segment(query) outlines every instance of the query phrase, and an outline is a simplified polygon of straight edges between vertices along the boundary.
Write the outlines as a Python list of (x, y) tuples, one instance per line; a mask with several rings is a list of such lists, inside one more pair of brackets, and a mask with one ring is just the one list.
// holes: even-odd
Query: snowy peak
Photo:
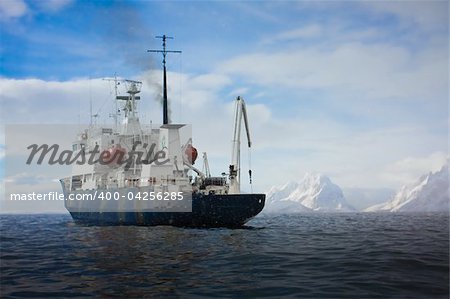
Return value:
[(321, 212), (350, 211), (355, 211), (346, 201), (342, 191), (338, 186), (331, 182), (330, 178), (322, 174), (315, 174), (307, 173), (300, 182), (296, 182), (292, 181), (287, 183), (281, 187), (275, 187), (271, 188), (267, 195), (267, 212), (281, 212), (285, 213), (292, 212), (319, 211)]
[(269, 191), (267, 194), (267, 198), (273, 201), (279, 201), (286, 200), (287, 197), (298, 188), (299, 184), (299, 183), (292, 181), (291, 181), (280, 187), (273, 186)]
[(312, 186), (317, 185), (323, 185), (332, 184), (330, 178), (322, 174), (306, 173), (302, 181), (304, 185), (308, 185)]
[(404, 212), (422, 212), (449, 211), (449, 172), (448, 163), (437, 172), (427, 174), (420, 177), (414, 184), (403, 186), (390, 201), (371, 207), (365, 210), (370, 212), (379, 211)]

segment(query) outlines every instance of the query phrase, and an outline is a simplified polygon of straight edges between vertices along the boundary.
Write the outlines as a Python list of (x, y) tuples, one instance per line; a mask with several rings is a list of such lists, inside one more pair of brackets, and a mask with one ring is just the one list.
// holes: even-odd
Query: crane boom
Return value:
[(233, 133), (232, 148), (231, 163), (229, 169), (230, 170), (229, 175), (230, 183), (229, 194), (240, 194), (240, 138), (242, 118), (244, 121), (249, 149), (251, 146), (251, 140), (246, 107), (244, 99), (238, 96), (235, 102), (235, 113)]
[(211, 174), (208, 160), (207, 155), (207, 153), (205, 152), (203, 152), (203, 166), (202, 170), (204, 173), (206, 177), (210, 178), (211, 176)]

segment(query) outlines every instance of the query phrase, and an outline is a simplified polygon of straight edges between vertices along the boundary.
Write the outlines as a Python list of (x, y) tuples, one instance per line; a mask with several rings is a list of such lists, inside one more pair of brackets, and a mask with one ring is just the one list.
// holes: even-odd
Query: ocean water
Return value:
[(245, 229), (192, 229), (168, 227), (107, 227), (81, 226), (74, 223), (69, 215), (1, 215), (1, 298), (41, 297), (160, 298), (252, 298), (256, 297), (273, 298), (449, 298), (449, 214), (360, 214), (307, 214), (268, 216), (257, 216)]

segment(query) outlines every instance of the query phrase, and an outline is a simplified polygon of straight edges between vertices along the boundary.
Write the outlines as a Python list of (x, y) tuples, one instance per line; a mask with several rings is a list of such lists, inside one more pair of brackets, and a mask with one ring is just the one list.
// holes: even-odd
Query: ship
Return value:
[[(172, 38), (164, 35), (157, 37), (162, 39), (162, 50), (148, 50), (148, 52), (157, 52), (163, 54), (163, 125), (141, 124), (138, 112), (142, 82), (114, 77), (116, 110), (113, 116), (115, 121), (111, 126), (90, 124), (86, 129), (82, 130), (72, 144), (72, 151), (78, 159), (73, 165), (71, 175), (60, 180), (65, 200), (65, 206), (76, 223), (91, 225), (138, 225), (147, 226), (168, 225), (182, 227), (241, 227), (263, 210), (265, 202), (265, 194), (240, 193), (241, 178), (240, 151), (242, 121), (245, 127), (248, 147), (252, 146), (245, 100), (239, 96), (235, 99), (231, 159), (228, 171), (216, 177), (211, 175), (207, 154), (203, 152), (203, 166), (201, 170), (194, 166), (199, 153), (192, 143), (190, 125), (171, 123), (168, 116), (166, 57), (167, 53), (180, 53), (180, 51), (170, 51), (166, 49), (166, 40)], [(119, 83), (126, 84), (127, 95), (118, 95), (117, 88)], [(250, 168), (249, 173), (250, 184), (252, 172)]]

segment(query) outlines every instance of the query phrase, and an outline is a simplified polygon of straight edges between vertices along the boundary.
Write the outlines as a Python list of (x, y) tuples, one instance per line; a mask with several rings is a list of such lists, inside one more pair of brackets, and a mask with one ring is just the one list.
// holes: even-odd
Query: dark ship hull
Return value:
[(262, 211), (265, 203), (265, 194), (240, 194), (214, 195), (216, 194), (204, 195), (195, 192), (192, 197), (192, 212), (83, 212), (69, 211), (76, 223), (91, 225), (134, 225), (147, 226), (168, 225), (182, 227), (240, 227)]

